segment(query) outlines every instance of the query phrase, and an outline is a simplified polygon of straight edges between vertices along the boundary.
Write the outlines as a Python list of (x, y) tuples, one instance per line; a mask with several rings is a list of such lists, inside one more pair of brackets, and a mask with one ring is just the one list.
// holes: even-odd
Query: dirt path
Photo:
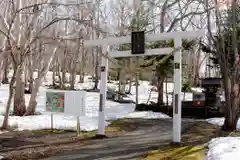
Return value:
[[(171, 142), (172, 136), (172, 119), (151, 120), (137, 119), (133, 119), (134, 123), (138, 124), (138, 129), (132, 132), (129, 132), (119, 137), (103, 139), (101, 140), (94, 140), (88, 141), (88, 144), (77, 149), (73, 151), (62, 152), (52, 157), (46, 158), (43, 160), (128, 160), (135, 159), (141, 157), (145, 155), (150, 151), (156, 149), (161, 145), (167, 144)], [(183, 131), (190, 127), (194, 124), (194, 120), (183, 119), (182, 127), (182, 131)]]

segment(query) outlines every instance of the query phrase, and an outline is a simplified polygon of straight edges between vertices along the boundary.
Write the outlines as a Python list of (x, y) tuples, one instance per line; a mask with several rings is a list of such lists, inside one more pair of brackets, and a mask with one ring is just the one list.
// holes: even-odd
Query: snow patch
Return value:
[[(52, 84), (52, 72), (47, 72), (46, 79), (40, 88), (37, 98), (37, 104), (36, 111), (42, 113), (42, 115), (36, 116), (23, 117), (9, 116), (9, 125), (18, 129), (16, 130), (29, 130), (50, 129), (51, 125), (51, 120), (49, 113), (46, 113), (45, 100), (45, 94), (47, 87), (43, 85), (48, 85)], [(162, 113), (146, 112), (134, 112), (135, 108), (135, 104), (122, 104), (107, 100), (106, 102), (105, 115), (105, 120), (115, 120), (121, 118), (143, 118), (147, 119), (166, 118), (170, 117)], [(86, 99), (86, 116), (80, 117), (80, 121), (81, 129), (85, 131), (89, 131), (94, 130), (98, 128), (98, 121), (99, 99), (99, 93), (95, 93), (87, 92)], [(76, 117), (58, 114), (54, 114), (54, 128), (58, 129), (71, 130), (76, 130)], [(139, 92), (139, 103), (146, 103), (149, 97), (149, 93), (154, 86), (149, 85), (149, 82), (145, 81), (140, 81)], [(9, 94), (9, 85), (2, 85), (0, 88), (0, 114), (4, 114)], [(85, 76), (85, 83), (76, 83), (75, 86), (76, 89), (87, 89), (92, 88), (94, 84), (90, 78), (90, 76)], [(166, 93), (173, 92), (173, 83), (167, 83), (167, 90), (164, 83), (164, 102), (167, 103)], [(131, 91), (132, 95), (129, 96), (129, 99), (135, 101), (136, 96), (135, 94), (136, 86), (132, 86)], [(151, 96), (150, 101), (157, 102), (158, 92), (152, 92)], [(113, 83), (108, 83), (108, 87), (115, 89), (117, 88), (117, 81), (113, 81)], [(185, 93), (185, 100), (192, 100), (192, 94), (190, 93)], [(172, 101), (172, 96), (168, 93), (168, 101), (170, 105)], [(27, 105), (30, 99), (30, 95), (25, 95)], [(3, 116), (0, 116), (0, 126), (3, 121)], [(12, 103), (10, 110), (13, 111), (13, 105)], [(34, 74), (35, 79), (37, 76), (37, 71)], [(77, 75), (76, 80), (79, 80), (79, 75)], [(106, 127), (110, 123), (105, 122)], [(182, 92), (182, 100), (184, 94)], [(67, 78), (69, 75), (67, 72)], [(128, 86), (127, 84), (126, 90)]]
[[(240, 158), (240, 137), (218, 137), (220, 138), (215, 138), (210, 141), (208, 146), (209, 148), (208, 154), (207, 155), (207, 159), (210, 160), (239, 160)], [(209, 123), (213, 124), (213, 125), (221, 127), (224, 123), (225, 118), (211, 118), (206, 120)], [(237, 127), (238, 130), (240, 130), (240, 120), (238, 120)]]
[(224, 123), (224, 118), (209, 118), (211, 119), (206, 119), (207, 122), (216, 126), (222, 126)]
[(239, 160), (240, 158), (240, 137), (223, 137), (219, 138), (215, 138), (210, 141), (208, 146), (209, 148), (208, 154), (207, 155), (207, 159), (210, 160)]
[[(225, 118), (209, 118), (211, 119), (206, 119), (207, 122), (212, 124), (216, 126), (220, 126), (219, 127), (223, 126)], [(237, 129), (240, 130), (240, 120), (239, 118), (237, 125)]]
[[(51, 115), (39, 115), (35, 116), (28, 116), (24, 117), (12, 116), (9, 117), (9, 126), (19, 131), (26, 130), (33, 130), (50, 129), (51, 127)], [(59, 115), (55, 114), (57, 115), (53, 115), (53, 127), (54, 129), (67, 130), (71, 130), (76, 131), (77, 127), (77, 118), (73, 116), (69, 116)], [(91, 131), (96, 130), (98, 125), (98, 121), (97, 117), (93, 118), (94, 117), (81, 117), (79, 118), (80, 122), (80, 127), (82, 131)], [(105, 126), (107, 126), (111, 123), (105, 121)], [(3, 119), (3, 116), (0, 116), (0, 120)]]
[(126, 116), (124, 117), (127, 118), (136, 118), (151, 119), (161, 119), (172, 118), (167, 115), (162, 113), (160, 113), (149, 111), (143, 111), (141, 112), (134, 112), (130, 113)]

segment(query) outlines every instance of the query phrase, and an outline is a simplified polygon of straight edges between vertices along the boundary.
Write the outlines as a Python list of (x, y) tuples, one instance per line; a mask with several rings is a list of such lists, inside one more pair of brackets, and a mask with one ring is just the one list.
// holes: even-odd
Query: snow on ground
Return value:
[[(223, 118), (211, 118), (206, 120), (207, 122), (217, 126), (222, 126), (224, 124), (224, 120), (226, 119)], [(237, 129), (240, 130), (240, 120), (239, 118), (237, 125)]]
[(222, 137), (220, 138), (216, 138), (211, 140), (208, 145), (209, 149), (207, 156), (207, 159), (210, 160), (239, 160), (240, 158), (240, 137)]
[[(21, 117), (13, 116), (9, 117), (9, 125), (14, 128), (18, 128), (16, 129), (20, 131), (23, 130), (33, 130), (50, 129), (51, 127), (51, 116), (50, 114), (46, 114), (44, 115), (39, 115), (33, 116)], [(55, 114), (54, 116), (53, 114), (53, 128), (57, 129), (70, 130), (76, 130), (77, 118), (73, 116), (67, 116), (59, 114)], [(97, 122), (97, 117), (90, 117), (92, 118), (84, 117), (80, 117), (81, 130), (85, 131), (89, 131), (96, 130), (97, 128), (98, 120)], [(105, 122), (105, 126), (109, 125), (109, 123), (107, 122)], [(0, 118), (0, 122), (3, 117), (2, 115)]]
[[(208, 160), (239, 160), (240, 158), (240, 137), (220, 137), (218, 138), (212, 139), (209, 143), (208, 147), (209, 149), (208, 154), (207, 156)], [(211, 118), (206, 120), (207, 122), (220, 127), (221, 126), (224, 124), (224, 118)], [(238, 130), (240, 130), (240, 120), (238, 120), (237, 127)]]
[[(51, 122), (51, 118), (50, 114), (45, 112), (45, 93), (48, 88), (43, 85), (48, 85), (52, 83), (51, 80), (52, 74), (50, 71), (47, 75), (42, 87), (40, 88), (37, 99), (38, 104), (37, 105), (36, 111), (42, 113), (43, 115), (24, 117), (19, 117), (11, 116), (9, 119), (9, 125), (19, 130), (28, 130), (49, 129)], [(131, 118), (166, 118), (170, 118), (166, 115), (161, 113), (147, 112), (134, 112), (135, 106), (134, 104), (121, 104), (111, 101), (107, 100), (106, 104), (105, 113), (106, 120), (112, 120), (126, 117)], [(86, 116), (80, 117), (81, 129), (86, 131), (90, 131), (98, 128), (98, 121), (99, 99), (99, 93), (94, 93), (88, 92), (86, 98)], [(76, 117), (56, 113), (53, 117), (54, 128), (59, 129), (76, 130)], [(146, 103), (148, 99), (150, 91), (153, 86), (149, 86), (149, 82), (141, 81), (139, 88), (139, 103)], [(8, 92), (8, 85), (2, 85), (0, 88), (0, 115), (4, 114), (7, 101), (9, 93)], [(89, 76), (85, 76), (85, 83), (81, 84), (77, 83), (75, 87), (78, 89), (86, 89), (92, 88), (94, 84), (89, 78)], [(157, 92), (152, 92), (150, 100), (156, 102), (157, 100)], [(135, 101), (135, 86), (132, 87), (130, 98)], [(172, 92), (173, 90), (173, 84), (168, 82), (167, 87), (168, 85), (167, 93)], [(108, 87), (117, 89), (117, 82), (108, 83)], [(186, 100), (192, 100), (192, 94), (187, 93), (185, 97)], [(30, 98), (30, 95), (26, 95), (26, 103), (27, 105)], [(168, 96), (169, 104), (172, 102), (171, 95)], [(3, 120), (3, 116), (0, 116), (0, 126)], [(105, 122), (106, 127), (110, 123)], [(166, 96), (164, 96), (164, 100), (166, 103)], [(182, 94), (182, 100), (183, 98), (183, 92)]]
[[(220, 126), (219, 127), (223, 125), (224, 123), (224, 118), (210, 118), (205, 120), (207, 121), (207, 122), (212, 124), (216, 126)], [(240, 129), (240, 126), (239, 127)]]
[(124, 117), (127, 118), (136, 118), (151, 119), (160, 119), (171, 118), (167, 115), (162, 113), (158, 113), (149, 111), (150, 112), (146, 111), (141, 111), (143, 112), (134, 112), (130, 113), (126, 116)]

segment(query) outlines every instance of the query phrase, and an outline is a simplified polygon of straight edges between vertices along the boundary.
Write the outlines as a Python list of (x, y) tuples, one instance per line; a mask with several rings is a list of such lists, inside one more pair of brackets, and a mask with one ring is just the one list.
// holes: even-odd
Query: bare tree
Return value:
[[(3, 63), (5, 54), (10, 56), (13, 68), (13, 76), (12, 76), (9, 88), (9, 94), (3, 126), (3, 128), (7, 128), (9, 111), (10, 111), (10, 104), (14, 95), (14, 114), (19, 116), (26, 115), (30, 115), (34, 114), (37, 104), (36, 99), (39, 88), (51, 65), (59, 48), (63, 48), (63, 40), (65, 39), (60, 37), (62, 32), (64, 37), (66, 35), (65, 31), (61, 29), (63, 25), (62, 21), (74, 21), (88, 25), (88, 22), (75, 17), (71, 15), (61, 16), (55, 14), (57, 9), (61, 9), (56, 6), (61, 6), (68, 7), (68, 4), (61, 4), (56, 2), (44, 0), (30, 1), (20, 0), (15, 2), (4, 1), (4, 4), (9, 7), (11, 12), (7, 14), (0, 13), (0, 21), (4, 23), (0, 27), (0, 34), (4, 36), (4, 40), (2, 52), (0, 60), (2, 65)], [(26, 82), (30, 76), (31, 90), (31, 96), (28, 106), (26, 108), (24, 91)], [(38, 70), (38, 75), (36, 79), (33, 78), (33, 70), (29, 70), (29, 65), (35, 64), (32, 67)], [(38, 61), (40, 63), (33, 64), (34, 61)], [(32, 58), (34, 57), (38, 57), (37, 59)], [(0, 73), (2, 76), (2, 69)]]
[[(225, 107), (225, 120), (224, 124), (223, 129), (232, 131), (236, 129), (239, 116), (240, 97), (239, 96), (240, 92), (239, 79), (240, 75), (239, 68), (240, 70), (239, 55), (239, 41), (238, 37), (240, 30), (236, 25), (240, 22), (236, 20), (240, 17), (237, 13), (237, 8), (239, 8), (240, 4), (234, 0), (230, 3), (225, 2), (215, 1), (206, 0), (205, 7), (206, 11), (209, 7), (214, 7), (214, 10), (211, 12), (208, 10), (207, 15), (208, 25), (207, 23), (208, 31), (208, 42), (203, 43), (203, 50), (209, 54), (215, 56), (218, 65), (219, 65), (223, 82), (225, 97), (226, 106)], [(214, 19), (216, 21), (211, 21)]]
[[(182, 1), (174, 0), (165, 0), (164, 2), (160, 1), (155, 2), (157, 7), (159, 8), (160, 12), (158, 15), (160, 16), (159, 27), (159, 31), (160, 33), (164, 32), (168, 32), (180, 30), (186, 31), (189, 28), (193, 28), (193, 24), (195, 24), (196, 19), (199, 19), (198, 15), (199, 17), (207, 13), (203, 10), (203, 6), (201, 2), (200, 1), (196, 1), (180, 0)], [(166, 77), (160, 74), (157, 74), (157, 78), (158, 98), (158, 103), (161, 104), (163, 103), (163, 83)], [(189, 9), (192, 7), (194, 9)]]

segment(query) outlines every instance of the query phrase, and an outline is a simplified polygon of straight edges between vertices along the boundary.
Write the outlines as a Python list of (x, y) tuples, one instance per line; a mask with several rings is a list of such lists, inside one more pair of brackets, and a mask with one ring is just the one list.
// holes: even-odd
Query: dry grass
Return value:
[(148, 154), (146, 158), (143, 159), (148, 160), (205, 160), (205, 156), (207, 149), (207, 144), (209, 140), (219, 135), (219, 129), (212, 125), (208, 123), (204, 122), (198, 122), (195, 126), (191, 127), (188, 131), (183, 134), (182, 139), (182, 146), (180, 147), (173, 146), (171, 145), (161, 146), (159, 150), (154, 151)]
[[(110, 125), (105, 128), (106, 135), (110, 136), (115, 136), (119, 134), (123, 134), (123, 133), (135, 130), (137, 128), (136, 124), (134, 124), (131, 120), (127, 119), (121, 119), (117, 120), (110, 121), (111, 123)], [(54, 129), (52, 130), (40, 130), (30, 131), (34, 134), (52, 135), (56, 135), (69, 134), (74, 135), (75, 132), (66, 130), (60, 130)], [(96, 131), (92, 131), (88, 132), (83, 131), (82, 133), (81, 131), (79, 138), (90, 138), (96, 136), (97, 132)]]
[(187, 146), (183, 147), (170, 147), (167, 149), (162, 150), (158, 151), (154, 151), (148, 155), (147, 160), (202, 160), (204, 159), (205, 147), (203, 146)]

